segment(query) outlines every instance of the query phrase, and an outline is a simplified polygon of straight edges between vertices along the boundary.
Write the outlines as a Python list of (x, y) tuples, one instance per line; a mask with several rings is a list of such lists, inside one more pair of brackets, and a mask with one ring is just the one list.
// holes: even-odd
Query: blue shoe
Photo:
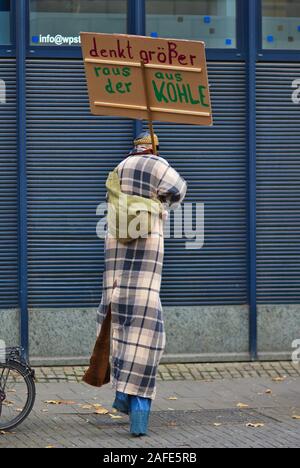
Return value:
[(117, 409), (120, 412), (127, 414), (129, 414), (129, 395), (124, 393), (120, 392), (117, 391), (115, 400), (113, 404), (113, 408)]
[(130, 420), (130, 430), (131, 434), (138, 437), (139, 436), (147, 435), (148, 431), (148, 426), (152, 400), (148, 398), (138, 397), (140, 396), (134, 396), (130, 395), (129, 398)]

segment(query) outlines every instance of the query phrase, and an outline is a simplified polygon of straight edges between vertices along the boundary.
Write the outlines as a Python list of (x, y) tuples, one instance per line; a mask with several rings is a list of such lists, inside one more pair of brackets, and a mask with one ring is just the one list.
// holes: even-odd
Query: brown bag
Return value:
[(109, 307), (109, 311), (101, 327), (101, 330), (96, 342), (90, 361), (90, 365), (83, 378), (83, 381), (88, 384), (95, 387), (100, 387), (110, 382), (110, 375), (111, 371), (110, 360), (110, 345), (111, 323), (111, 310)]

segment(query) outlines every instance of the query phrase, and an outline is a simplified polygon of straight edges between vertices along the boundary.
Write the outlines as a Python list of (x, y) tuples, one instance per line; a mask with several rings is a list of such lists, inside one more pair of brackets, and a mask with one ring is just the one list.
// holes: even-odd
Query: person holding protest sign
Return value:
[[(156, 378), (159, 364), (165, 348), (166, 338), (160, 296), (161, 279), (164, 251), (164, 229), (163, 222), (165, 211), (154, 217), (149, 235), (123, 242), (108, 231), (105, 243), (105, 269), (103, 281), (103, 296), (98, 311), (99, 334), (89, 368), (84, 378), (85, 382), (99, 387), (110, 381), (110, 374), (113, 378), (112, 386), (117, 391), (113, 408), (130, 415), (130, 433), (136, 436), (147, 435), (151, 404), (156, 395)], [(134, 142), (134, 148), (126, 159), (119, 164), (114, 173), (120, 180), (121, 193), (149, 200), (156, 200), (165, 210), (180, 204), (186, 195), (187, 185), (183, 178), (171, 167), (167, 161), (156, 154), (159, 148), (158, 138), (154, 134), (154, 140), (157, 147), (153, 148), (153, 137), (148, 133), (141, 133)], [(110, 350), (110, 337), (112, 342), (111, 365), (109, 361)]]

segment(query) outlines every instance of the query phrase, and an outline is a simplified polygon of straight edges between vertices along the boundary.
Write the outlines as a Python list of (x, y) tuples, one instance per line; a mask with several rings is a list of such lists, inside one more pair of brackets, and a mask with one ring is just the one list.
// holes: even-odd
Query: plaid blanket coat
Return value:
[[(111, 312), (111, 363), (112, 387), (121, 392), (154, 399), (156, 395), (156, 378), (158, 366), (164, 350), (166, 341), (160, 296), (161, 279), (164, 251), (163, 220), (158, 217), (152, 233), (148, 238), (138, 239), (126, 245), (119, 242), (107, 233), (105, 244), (105, 269), (103, 281), (103, 296), (98, 311), (99, 332), (108, 312)], [(124, 193), (150, 198), (155, 195), (169, 207), (182, 201), (186, 193), (186, 183), (174, 169), (162, 158), (151, 155), (137, 155), (129, 157), (118, 166), (118, 172), (121, 182), (121, 188)]]

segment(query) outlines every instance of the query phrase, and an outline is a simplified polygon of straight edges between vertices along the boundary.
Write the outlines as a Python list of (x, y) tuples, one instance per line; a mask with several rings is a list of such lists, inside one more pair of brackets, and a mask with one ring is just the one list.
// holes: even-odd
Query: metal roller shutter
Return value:
[(205, 202), (205, 246), (200, 250), (185, 250), (185, 240), (166, 240), (166, 250), (162, 298), (165, 305), (210, 305), (243, 304), (247, 303), (247, 165), (246, 138), (246, 93), (245, 68), (243, 64), (235, 63), (209, 63), (209, 70), (214, 116), (214, 128), (156, 123), (155, 128), (161, 140), (161, 155), (167, 158), (186, 179), (189, 186), (187, 202)]
[(16, 73), (15, 60), (1, 58), (0, 63), (0, 79), (6, 82), (6, 104), (0, 104), (0, 309), (17, 307), (18, 303), (18, 216), (17, 212), (18, 208), (17, 171), (16, 140)]
[(90, 113), (83, 66), (80, 60), (29, 60), (27, 64), (28, 143), (29, 237), (29, 305), (37, 307), (78, 307), (95, 306), (100, 302), (101, 273), (103, 269), (103, 243), (96, 237), (96, 225), (99, 219), (96, 215), (96, 209), (99, 203), (105, 200), (105, 179), (109, 170), (123, 157), (131, 146), (133, 131), (133, 121), (123, 119), (94, 117)]
[(300, 300), (300, 106), (292, 102), (292, 84), (295, 79), (300, 78), (300, 64), (291, 64), (273, 63), (269, 64), (259, 64), (257, 70), (257, 160), (258, 182), (257, 190), (258, 200), (257, 212), (258, 266), (257, 274), (258, 278), (258, 302), (266, 304), (299, 304)]
[[(29, 60), (27, 75), (28, 115), (29, 235), (29, 301), (32, 306), (95, 306), (99, 300), (103, 252), (101, 243), (94, 234), (97, 220), (95, 213), (98, 202), (104, 199), (104, 185), (106, 174), (130, 147), (132, 135), (132, 123), (128, 120), (94, 117), (90, 115), (82, 65), (77, 61)], [(166, 241), (166, 258), (162, 296), (164, 305), (242, 304), (247, 302), (247, 252), (246, 177), (245, 70), (242, 64), (214, 63), (209, 66), (215, 121), (214, 128), (202, 128), (182, 125), (164, 124), (155, 125), (162, 143), (162, 153), (183, 175), (189, 183), (188, 201), (205, 202), (206, 218), (206, 241), (203, 250), (185, 250), (184, 240)]]

